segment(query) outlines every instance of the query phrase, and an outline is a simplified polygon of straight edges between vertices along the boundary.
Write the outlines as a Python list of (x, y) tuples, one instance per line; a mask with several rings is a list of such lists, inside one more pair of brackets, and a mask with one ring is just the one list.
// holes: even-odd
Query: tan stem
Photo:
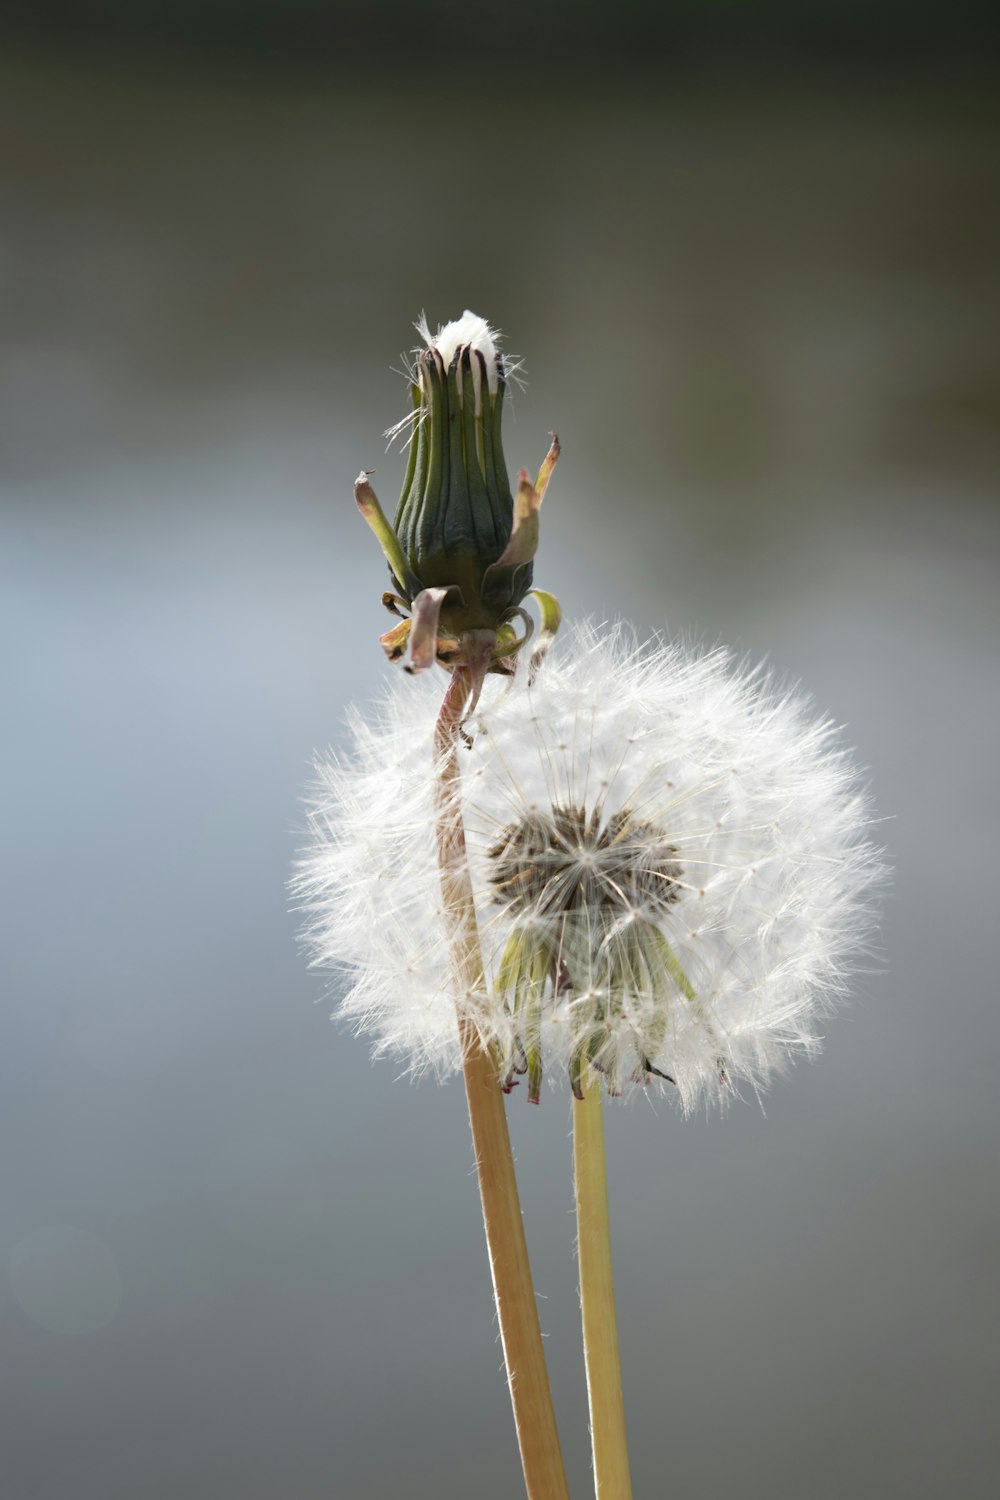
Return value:
[[(502, 1093), (494, 1061), (484, 1049), (467, 1007), (459, 1002), (459, 1021), (465, 1084), (498, 1318), (528, 1500), (569, 1500), (548, 1379)], [(463, 712), (483, 676), (493, 635), (484, 635), (478, 662), (475, 658), (476, 641), (468, 643), (471, 660), (455, 668), (440, 714), (436, 730), (438, 852), (444, 903), (451, 922), (450, 942), (461, 996), (479, 995), (483, 984), (483, 965), (461, 813), (458, 739)]]
[(598, 1500), (630, 1500), (631, 1491), (615, 1308), (601, 1092), (598, 1076), (588, 1067), (584, 1080), (584, 1098), (573, 1102), (575, 1188), (582, 1317), (596, 1495)]

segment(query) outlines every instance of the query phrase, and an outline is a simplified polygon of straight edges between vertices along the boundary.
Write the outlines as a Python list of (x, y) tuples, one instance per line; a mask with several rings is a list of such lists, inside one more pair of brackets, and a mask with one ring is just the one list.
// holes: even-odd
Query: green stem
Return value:
[[(498, 1318), (528, 1500), (569, 1500), (548, 1378), (502, 1093), (494, 1061), (484, 1048), (472, 1019), (460, 999), (458, 1010), (465, 1084)], [(467, 659), (455, 668), (439, 716), (436, 733), (438, 854), (444, 903), (451, 923), (450, 944), (461, 996), (471, 996), (482, 992), (483, 965), (461, 813), (458, 738), (464, 710), (489, 661), (493, 632), (476, 632), (466, 641)]]
[(581, 1304), (596, 1496), (598, 1500), (632, 1500), (615, 1308), (601, 1092), (598, 1075), (588, 1067), (583, 1080), (583, 1098), (573, 1100), (575, 1188)]

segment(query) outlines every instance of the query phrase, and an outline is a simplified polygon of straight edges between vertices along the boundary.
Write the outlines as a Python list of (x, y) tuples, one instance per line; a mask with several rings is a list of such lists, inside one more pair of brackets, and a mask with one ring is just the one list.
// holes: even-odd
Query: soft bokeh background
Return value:
[[(0, 1052), (0, 1345), (4, 1494), (10, 1500), (299, 1500), (519, 1494), (461, 1087), (413, 1086), (329, 1024), (330, 1001), (299, 955), (285, 895), (313, 749), (341, 740), (344, 705), (378, 690), (381, 564), (349, 490), (363, 464), (391, 504), (403, 467), (379, 435), (406, 407), (397, 367), (419, 310), (440, 321), (471, 307), (500, 324), (528, 372), (506, 426), (510, 465), (537, 464), (555, 425), (565, 450), (546, 505), (540, 577), (573, 616), (589, 612), (735, 644), (807, 684), (869, 764), (897, 877), (885, 905), (882, 958), (830, 1035), (824, 1058), (725, 1118), (683, 1122), (666, 1101), (609, 1109), (609, 1143), (625, 1380), (637, 1497), (987, 1497), (998, 1491), (996, 846), (1000, 659), (1000, 128), (989, 25), (959, 5), (940, 26), (912, 7), (718, 5), (372, 8), (358, 18), (311, 4), (121, 4), (13, 6), (16, 35), (0, 64), (4, 159), (2, 276), (3, 1031)], [(590, 1490), (571, 1215), (568, 1096), (509, 1107), (572, 1492)]]

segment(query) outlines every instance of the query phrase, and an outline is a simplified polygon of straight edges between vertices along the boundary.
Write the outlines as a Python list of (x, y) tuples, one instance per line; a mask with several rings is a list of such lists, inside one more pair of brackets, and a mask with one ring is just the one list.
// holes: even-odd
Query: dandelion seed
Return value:
[[(658, 641), (642, 648), (627, 631), (583, 627), (564, 641), (532, 684), (523, 672), (510, 689), (486, 693), (470, 725), (472, 745), (463, 755), (463, 815), (484, 956), (485, 982), (468, 1003), (507, 1087), (527, 1071), (530, 1097), (537, 1098), (543, 1074), (568, 1073), (576, 1089), (585, 1062), (595, 1066), (611, 1092), (669, 1077), (686, 1110), (705, 1097), (724, 1103), (742, 1079), (758, 1090), (794, 1056), (818, 1049), (818, 1022), (841, 995), (872, 934), (871, 897), (882, 867), (867, 835), (871, 815), (859, 779), (830, 722), (816, 719), (807, 703), (717, 651), (700, 656)], [(453, 999), (439, 956), (449, 917), (440, 894), (431, 829), (433, 778), (428, 769), (437, 698), (423, 683), (391, 688), (374, 723), (355, 722), (354, 755), (320, 766), (313, 843), (302, 870), (315, 962), (347, 971), (352, 983), (340, 1012), (372, 1035), (377, 1048), (443, 1074), (459, 1065)]]

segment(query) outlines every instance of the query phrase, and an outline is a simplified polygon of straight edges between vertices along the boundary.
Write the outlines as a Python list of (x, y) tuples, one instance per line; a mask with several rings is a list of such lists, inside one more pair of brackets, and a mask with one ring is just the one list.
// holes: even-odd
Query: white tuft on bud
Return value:
[[(718, 651), (698, 656), (658, 642), (641, 648), (625, 629), (601, 633), (584, 626), (554, 649), (533, 685), (522, 672), (511, 688), (485, 692), (462, 757), (463, 809), (486, 968), (484, 993), (465, 998), (507, 1082), (528, 1071), (529, 1097), (536, 1097), (542, 1067), (578, 1078), (584, 1060), (598, 1068), (612, 1091), (666, 1074), (688, 1110), (705, 1094), (723, 1101), (738, 1078), (759, 1087), (790, 1057), (818, 1047), (817, 1020), (844, 993), (852, 962), (872, 936), (871, 896), (883, 868), (866, 835), (871, 815), (856, 772), (828, 722), (816, 721), (804, 701)], [(429, 676), (391, 685), (378, 715), (353, 719), (353, 755), (320, 765), (311, 836), (296, 883), (308, 917), (306, 936), (316, 964), (349, 977), (338, 1011), (374, 1037), (377, 1047), (444, 1074), (460, 1062), (434, 838), (433, 730), (441, 689)]]
[(462, 317), (439, 327), (436, 335), (431, 335), (425, 314), (420, 318), (415, 326), (429, 348), (435, 348), (441, 357), (447, 371), (458, 349), (467, 346), (483, 355), (486, 367), (488, 387), (491, 394), (496, 394), (498, 387), (499, 333), (488, 324), (486, 320), (467, 309)]

